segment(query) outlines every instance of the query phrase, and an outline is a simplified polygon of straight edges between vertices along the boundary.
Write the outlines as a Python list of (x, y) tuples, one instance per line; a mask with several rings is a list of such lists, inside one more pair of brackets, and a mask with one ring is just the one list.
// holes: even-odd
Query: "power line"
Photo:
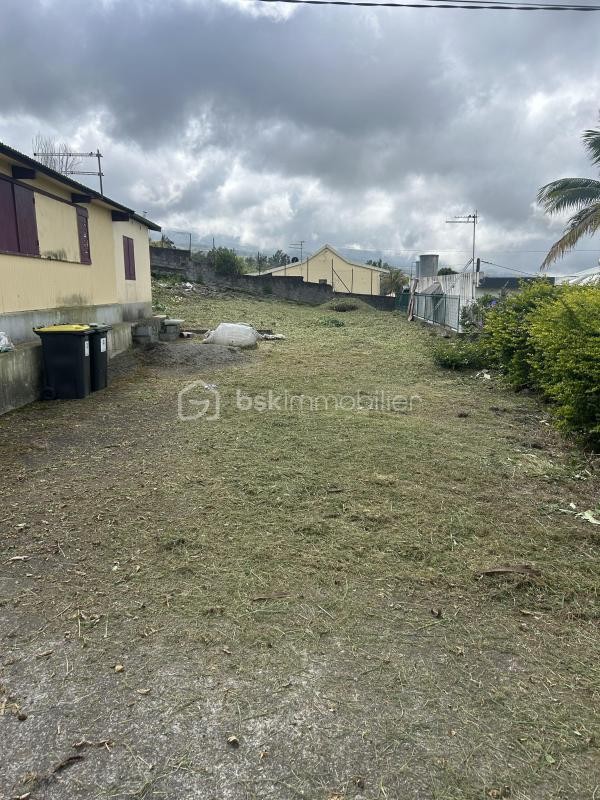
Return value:
[(515, 272), (520, 273), (527, 276), (535, 277), (539, 277), (541, 273), (535, 273), (527, 272), (518, 268), (510, 267), (481, 259), (481, 263)]
[[(443, 249), (433, 246), (410, 249), (372, 248), (367, 247), (358, 249), (339, 245), (333, 245), (336, 249), (350, 252), (373, 252), (392, 255), (407, 254), (433, 252), (438, 254), (447, 253), (471, 253), (471, 250), (461, 249)], [(507, 250), (499, 250), (493, 249), (486, 252), (490, 253), (511, 254), (546, 254), (548, 250), (517, 250), (513, 249)], [(600, 249), (587, 249), (575, 248), (569, 252), (598, 253)]]
[(309, 5), (348, 6), (378, 8), (429, 8), (475, 10), (504, 10), (527, 11), (600, 11), (600, 6), (594, 5), (533, 3), (529, 2), (512, 3), (505, 0), (462, 0), (462, 3), (451, 2), (451, 0), (438, 0), (426, 3), (374, 2), (368, 0), (256, 0), (256, 2), (269, 3), (283, 3), (301, 5)]
[[(449, 249), (439, 248), (435, 246), (423, 246), (418, 248), (408, 249), (403, 249), (368, 247), (355, 248), (344, 245), (340, 245), (329, 242), (336, 250), (348, 253), (353, 253), (357, 254), (364, 253), (375, 253), (385, 255), (419, 254), (430, 253), (442, 254), (461, 253), (471, 253), (471, 249)], [(489, 254), (507, 254), (511, 255), (528, 254), (546, 254), (549, 250), (524, 250), (510, 249), (506, 250), (490, 249), (482, 249), (481, 252)], [(591, 253), (600, 253), (600, 248), (593, 249), (574, 248), (568, 252)], [(241, 243), (240, 246), (245, 247), (250, 247)]]
[(475, 260), (476, 240), (476, 227), (479, 219), (477, 209), (472, 214), (456, 216), (449, 220), (445, 220), (447, 224), (469, 224), (473, 226), (472, 237), (472, 256), (470, 262), (473, 266), (473, 272), (476, 264)]

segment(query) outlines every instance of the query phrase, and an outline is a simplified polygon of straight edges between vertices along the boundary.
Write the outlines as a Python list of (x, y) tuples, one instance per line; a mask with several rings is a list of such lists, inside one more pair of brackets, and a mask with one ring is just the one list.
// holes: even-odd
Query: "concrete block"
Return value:
[(41, 355), (41, 342), (37, 341), (17, 345), (15, 350), (0, 354), (0, 414), (4, 413), (39, 399), (41, 391), (42, 362)]
[(132, 345), (132, 324), (127, 322), (113, 324), (112, 328), (108, 333), (108, 341), (109, 359), (129, 349)]

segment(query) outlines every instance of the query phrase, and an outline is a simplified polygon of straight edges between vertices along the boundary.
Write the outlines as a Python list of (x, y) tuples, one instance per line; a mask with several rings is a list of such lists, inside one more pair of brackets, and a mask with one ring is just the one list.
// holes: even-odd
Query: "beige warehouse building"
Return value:
[(381, 276), (387, 274), (387, 270), (372, 266), (351, 261), (340, 254), (330, 245), (326, 244), (315, 253), (302, 261), (264, 271), (260, 274), (271, 274), (275, 277), (296, 276), (302, 277), (306, 282), (327, 284), (332, 286), (333, 291), (341, 293), (352, 293), (370, 295), (381, 295)]

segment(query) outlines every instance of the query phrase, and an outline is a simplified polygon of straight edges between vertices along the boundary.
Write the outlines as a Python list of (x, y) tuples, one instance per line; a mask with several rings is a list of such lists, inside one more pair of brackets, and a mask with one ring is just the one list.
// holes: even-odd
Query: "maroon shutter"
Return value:
[(18, 237), (12, 184), (8, 181), (0, 180), (0, 251), (13, 252), (19, 252)]
[(123, 236), (123, 249), (124, 265), (125, 279), (129, 279), (130, 266), (129, 261), (130, 257), (130, 253), (128, 244), (129, 240), (129, 237)]
[(80, 253), (80, 262), (83, 264), (91, 264), (90, 246), (88, 220), (88, 213), (87, 209), (76, 207), (78, 233)]
[(123, 236), (123, 249), (124, 255), (125, 277), (126, 280), (136, 280), (135, 267), (134, 242), (131, 237)]
[(130, 264), (130, 279), (135, 281), (136, 277), (135, 261), (134, 246), (134, 241), (131, 237), (129, 240)]
[(29, 188), (15, 184), (14, 189), (15, 208), (19, 243), (19, 252), (30, 255), (39, 255), (39, 247), (35, 206), (35, 199), (34, 192)]

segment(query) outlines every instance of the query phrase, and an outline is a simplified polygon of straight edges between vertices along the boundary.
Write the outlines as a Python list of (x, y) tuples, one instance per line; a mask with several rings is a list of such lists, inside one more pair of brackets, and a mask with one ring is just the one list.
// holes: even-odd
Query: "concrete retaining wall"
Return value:
[(289, 301), (314, 305), (319, 305), (334, 297), (331, 287), (327, 284), (309, 283), (305, 282), (302, 277), (298, 276), (275, 277), (270, 274), (260, 275), (261, 276), (241, 275), (227, 280), (227, 285), (236, 290), (258, 295), (275, 297)]
[(72, 323), (101, 323), (111, 325), (117, 325), (124, 321), (134, 321), (151, 315), (151, 305), (147, 303), (132, 303), (123, 305), (117, 304), (90, 306), (77, 306), (9, 313), (0, 315), (0, 330), (6, 332), (14, 344), (38, 340), (32, 328), (48, 325)]
[(393, 311), (395, 307), (396, 298), (380, 295), (368, 295), (353, 293), (336, 293), (336, 298), (342, 299), (347, 298), (356, 298), (377, 309), (383, 311)]
[(176, 271), (186, 272), (191, 262), (190, 251), (173, 248), (163, 248), (154, 246), (150, 246), (150, 262), (152, 271), (158, 271), (162, 268), (169, 272)]
[[(37, 336), (36, 340), (16, 345), (15, 350), (0, 354), (0, 415), (40, 399), (42, 386), (42, 351), (41, 342)], [(108, 335), (108, 347), (109, 359), (131, 348), (132, 343), (132, 322), (118, 322), (113, 324), (112, 328)]]
[(0, 414), (32, 402), (40, 397), (42, 368), (41, 361), (41, 347), (39, 341), (18, 345), (14, 351), (0, 353)]
[(132, 323), (126, 322), (114, 324), (108, 334), (108, 347), (109, 359), (115, 356), (128, 350), (132, 345)]

